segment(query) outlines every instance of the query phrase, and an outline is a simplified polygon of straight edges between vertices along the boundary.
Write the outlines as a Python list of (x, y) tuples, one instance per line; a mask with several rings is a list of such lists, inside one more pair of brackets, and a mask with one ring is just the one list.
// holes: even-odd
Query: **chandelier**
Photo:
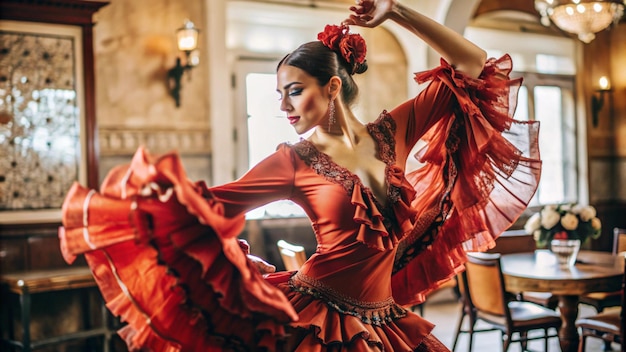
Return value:
[(564, 31), (571, 33), (576, 34), (581, 41), (585, 43), (591, 42), (595, 37), (595, 33), (605, 29), (613, 23), (617, 23), (623, 15), (626, 0), (600, 0), (596, 1), (584, 0), (535, 0), (535, 7), (541, 16), (541, 23), (545, 26), (549, 26), (551, 21), (558, 27)]

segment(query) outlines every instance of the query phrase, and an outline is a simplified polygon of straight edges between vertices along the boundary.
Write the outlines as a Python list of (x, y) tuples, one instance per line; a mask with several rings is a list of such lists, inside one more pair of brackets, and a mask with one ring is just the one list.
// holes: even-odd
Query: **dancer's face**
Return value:
[(277, 90), (280, 96), (281, 103), (280, 108), (287, 113), (287, 117), (290, 123), (298, 134), (302, 134), (319, 125), (327, 124), (330, 95), (326, 86), (320, 86), (317, 80), (302, 69), (288, 65), (283, 65), (278, 69), (277, 76)]

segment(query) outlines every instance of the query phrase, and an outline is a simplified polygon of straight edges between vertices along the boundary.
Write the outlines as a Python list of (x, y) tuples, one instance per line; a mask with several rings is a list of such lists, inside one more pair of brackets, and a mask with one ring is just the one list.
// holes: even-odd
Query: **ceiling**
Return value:
[(472, 17), (471, 25), (477, 27), (483, 27), (521, 32), (530, 32), (562, 36), (568, 35), (554, 25), (547, 27), (543, 26), (540, 21), (540, 16), (534, 6), (534, 0), (481, 0)]
[[(540, 24), (540, 16), (534, 6), (534, 0), (481, 0), (470, 20), (470, 25), (476, 27), (480, 27), (522, 32), (530, 32), (560, 36), (572, 36), (553, 25), (546, 27)], [(261, 2), (290, 4), (291, 5), (306, 7), (335, 7), (345, 9), (346, 5), (349, 6), (354, 4), (356, 0), (253, 0)], [(626, 16), (623, 16), (622, 21), (626, 21)]]
[[(493, 11), (504, 10), (524, 12), (534, 16), (539, 17), (537, 12), (534, 7), (534, 0), (482, 0), (474, 15), (477, 16)], [(280, 2), (312, 7), (328, 5), (337, 6), (353, 5), (356, 0), (265, 0), (269, 2)]]
[(537, 18), (537, 22), (539, 19), (539, 15), (534, 6), (534, 0), (482, 0), (479, 5), (475, 12), (474, 17), (480, 16), (493, 11), (514, 11), (523, 12)]
[[(497, 12), (512, 12), (521, 13), (523, 18), (529, 19), (534, 22), (539, 23), (539, 15), (534, 6), (534, 0), (481, 0), (472, 18), (482, 17)], [(253, 0), (260, 2), (290, 4), (288, 5), (307, 7), (333, 7), (344, 9), (348, 6), (354, 5), (355, 0)]]

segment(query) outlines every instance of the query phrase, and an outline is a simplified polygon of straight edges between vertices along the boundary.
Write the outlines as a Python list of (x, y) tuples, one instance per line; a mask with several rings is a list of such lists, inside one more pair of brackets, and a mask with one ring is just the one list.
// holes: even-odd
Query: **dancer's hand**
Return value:
[(265, 274), (272, 273), (276, 271), (276, 267), (274, 265), (270, 264), (261, 258), (257, 256), (250, 254), (250, 246), (247, 241), (242, 239), (238, 239), (238, 243), (241, 249), (246, 255), (249, 260), (258, 268), (261, 274)]
[(348, 19), (344, 20), (343, 24), (354, 25), (365, 27), (375, 27), (384, 22), (389, 17), (398, 0), (356, 0), (357, 5), (349, 8), (353, 12)]
[(265, 274), (272, 273), (276, 271), (276, 267), (273, 265), (267, 262), (261, 258), (250, 254), (248, 254), (247, 257), (259, 270), (261, 274)]

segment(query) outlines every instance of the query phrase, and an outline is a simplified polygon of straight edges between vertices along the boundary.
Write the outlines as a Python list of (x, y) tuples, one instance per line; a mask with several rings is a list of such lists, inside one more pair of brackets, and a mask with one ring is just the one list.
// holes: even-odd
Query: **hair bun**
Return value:
[(362, 63), (357, 63), (355, 64), (353, 69), (352, 72), (353, 76), (355, 74), (361, 74), (367, 71), (368, 67), (367, 60), (366, 60)]

